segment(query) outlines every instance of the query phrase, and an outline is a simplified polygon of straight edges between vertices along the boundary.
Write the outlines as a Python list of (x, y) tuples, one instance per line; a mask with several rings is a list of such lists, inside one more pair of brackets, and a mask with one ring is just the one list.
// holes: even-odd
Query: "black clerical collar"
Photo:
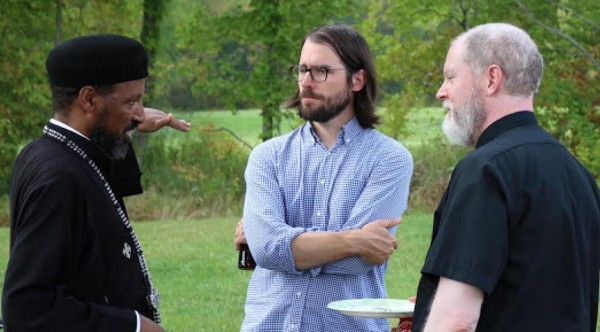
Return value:
[(537, 121), (533, 112), (529, 111), (518, 111), (520, 112), (513, 113), (503, 117), (493, 123), (484, 130), (480, 136), (477, 142), (476, 149), (485, 144), (509, 130), (519, 126), (526, 125), (537, 124)]

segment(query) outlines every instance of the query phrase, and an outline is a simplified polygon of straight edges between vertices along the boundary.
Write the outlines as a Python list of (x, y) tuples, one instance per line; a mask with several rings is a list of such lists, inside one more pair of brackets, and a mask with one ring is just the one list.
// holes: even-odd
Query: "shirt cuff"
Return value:
[(136, 315), (136, 331), (134, 332), (140, 332), (140, 320), (139, 313), (136, 311), (134, 311)]

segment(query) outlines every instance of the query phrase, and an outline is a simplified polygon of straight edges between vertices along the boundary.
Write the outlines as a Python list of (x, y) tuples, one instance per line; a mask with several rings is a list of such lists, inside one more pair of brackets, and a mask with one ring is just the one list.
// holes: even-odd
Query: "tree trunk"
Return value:
[[(160, 39), (160, 25), (165, 12), (166, 4), (169, 0), (144, 0), (143, 9), (143, 21), (140, 39), (145, 48), (149, 58), (149, 70), (153, 67)], [(137, 159), (141, 167), (144, 154), (144, 149), (148, 139), (149, 138), (147, 134), (138, 133), (136, 136), (136, 144), (138, 147)], [(146, 80), (144, 102), (147, 105), (152, 106), (153, 96), (154, 79), (150, 73)]]
[(59, 43), (62, 39), (61, 35), (62, 33), (62, 0), (56, 0), (56, 10), (55, 31), (55, 45)]
[[(166, 4), (169, 0), (144, 0), (143, 11), (143, 22), (141, 36), (141, 41), (144, 45), (149, 57), (149, 67), (152, 68), (160, 41), (160, 25), (165, 12)], [(151, 106), (153, 97), (152, 95), (154, 83), (153, 82), (154, 78), (150, 75), (146, 80), (146, 87), (145, 102)]]

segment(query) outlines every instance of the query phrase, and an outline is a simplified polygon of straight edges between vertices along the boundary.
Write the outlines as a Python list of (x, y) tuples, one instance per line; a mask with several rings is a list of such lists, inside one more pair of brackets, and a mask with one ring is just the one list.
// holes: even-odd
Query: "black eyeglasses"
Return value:
[(308, 72), (310, 76), (313, 81), (319, 83), (325, 82), (327, 78), (330, 71), (341, 70), (346, 70), (346, 68), (330, 68), (322, 66), (317, 66), (310, 68), (303, 66), (296, 65), (290, 67), (290, 73), (295, 80), (299, 82), (303, 80)]

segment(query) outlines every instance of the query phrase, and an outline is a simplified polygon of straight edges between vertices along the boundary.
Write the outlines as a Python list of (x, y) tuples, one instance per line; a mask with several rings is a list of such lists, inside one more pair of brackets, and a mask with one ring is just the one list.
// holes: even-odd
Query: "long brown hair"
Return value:
[[(377, 82), (374, 62), (365, 39), (354, 29), (348, 25), (340, 24), (319, 27), (313, 30), (306, 35), (303, 40), (302, 47), (307, 40), (319, 44), (328, 45), (340, 59), (347, 69), (347, 76), (348, 84), (351, 84), (352, 74), (362, 69), (365, 73), (366, 82), (364, 88), (354, 94), (354, 108), (357, 120), (363, 128), (373, 128), (376, 124), (380, 123), (380, 118), (375, 114), (376, 108)], [(294, 108), (298, 109), (301, 105), (300, 93), (299, 88), (294, 95), (283, 104), (283, 108)]]

